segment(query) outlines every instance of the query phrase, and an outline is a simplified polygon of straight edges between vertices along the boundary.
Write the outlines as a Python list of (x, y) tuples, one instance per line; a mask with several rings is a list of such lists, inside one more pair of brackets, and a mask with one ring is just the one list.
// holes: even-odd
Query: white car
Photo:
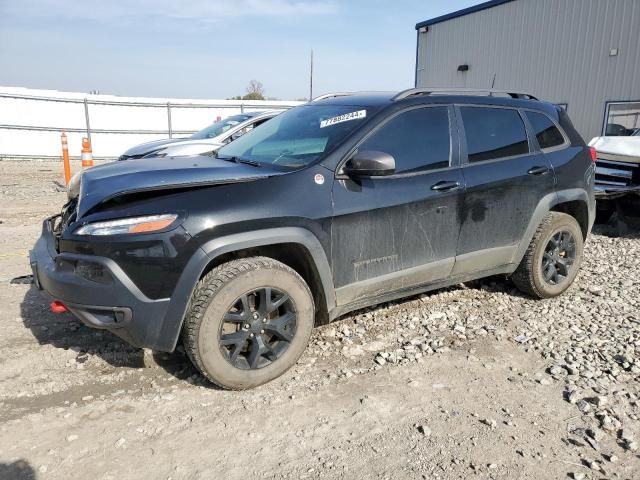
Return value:
[(140, 159), (150, 157), (183, 156), (203, 154), (210, 154), (222, 146), (238, 138), (252, 129), (278, 115), (281, 111), (265, 111), (263, 112), (248, 112), (232, 116), (217, 122), (186, 138), (174, 138), (158, 140), (141, 144), (129, 149), (120, 156), (118, 160)]
[(595, 176), (596, 186), (595, 184), (596, 197), (602, 199), (611, 199), (631, 194), (640, 195), (640, 130), (636, 130), (629, 136), (612, 136), (596, 137), (588, 144), (595, 149), (597, 155)]

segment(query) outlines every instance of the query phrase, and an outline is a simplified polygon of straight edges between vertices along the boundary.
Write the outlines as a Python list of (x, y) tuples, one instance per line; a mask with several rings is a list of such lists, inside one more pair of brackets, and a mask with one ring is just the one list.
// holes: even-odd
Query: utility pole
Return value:
[(310, 102), (313, 98), (313, 49), (311, 49), (310, 56), (310, 89), (309, 100)]

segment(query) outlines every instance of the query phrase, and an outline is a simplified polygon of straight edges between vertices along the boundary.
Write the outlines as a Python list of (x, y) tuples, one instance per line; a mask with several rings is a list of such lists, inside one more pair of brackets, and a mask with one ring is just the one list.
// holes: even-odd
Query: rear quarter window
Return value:
[(557, 147), (563, 145), (565, 142), (563, 135), (552, 120), (544, 114), (535, 112), (527, 111), (526, 115), (535, 133), (539, 145), (542, 150)]
[(468, 158), (470, 163), (505, 158), (529, 153), (528, 140), (524, 123), (517, 110), (513, 109), (480, 107), (460, 107), (466, 137)]

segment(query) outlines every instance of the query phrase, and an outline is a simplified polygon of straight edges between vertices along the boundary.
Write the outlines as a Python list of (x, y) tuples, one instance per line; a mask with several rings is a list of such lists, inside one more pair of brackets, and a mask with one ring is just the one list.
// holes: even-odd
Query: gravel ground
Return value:
[(0, 188), (0, 300), (5, 307), (0, 313), (0, 479), (131, 478), (197, 479), (220, 478), (362, 478), (623, 479), (640, 478), (640, 274), (640, 227), (631, 219), (619, 235), (603, 225), (588, 240), (583, 268), (574, 286), (560, 298), (537, 302), (522, 295), (504, 278), (491, 278), (360, 311), (315, 330), (311, 344), (297, 365), (279, 380), (249, 392), (228, 392), (214, 389), (191, 366), (181, 350), (169, 355), (134, 349), (108, 333), (91, 330), (68, 316), (49, 313), (47, 299), (30, 284), (27, 252), (39, 234), (41, 219), (59, 210), (65, 196), (60, 187), (61, 164), (52, 162), (0, 162), (3, 173)]

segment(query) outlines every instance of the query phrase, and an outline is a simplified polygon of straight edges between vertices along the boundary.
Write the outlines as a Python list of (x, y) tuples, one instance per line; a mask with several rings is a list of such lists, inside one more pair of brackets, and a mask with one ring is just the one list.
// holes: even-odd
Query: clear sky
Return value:
[(309, 92), (309, 52), (312, 47), (315, 53), (314, 95), (329, 91), (358, 90), (397, 90), (413, 86), (416, 33), (414, 27), (417, 22), (476, 4), (479, 0), (162, 0), (0, 0), (0, 85), (87, 92), (95, 89), (105, 94), (196, 98), (225, 98), (243, 93), (250, 79), (258, 79), (264, 84), (266, 96), (287, 99), (305, 98)]

